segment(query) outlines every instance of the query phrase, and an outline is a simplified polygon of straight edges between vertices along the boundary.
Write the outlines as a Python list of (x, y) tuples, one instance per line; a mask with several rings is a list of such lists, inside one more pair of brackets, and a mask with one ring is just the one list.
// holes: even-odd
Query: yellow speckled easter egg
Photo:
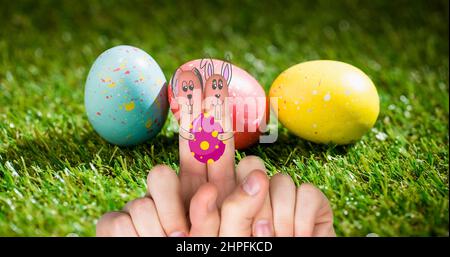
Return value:
[(363, 72), (354, 66), (338, 61), (319, 60), (301, 63), (291, 67), (280, 74), (271, 85), (269, 96), (278, 98), (277, 104), (271, 100), (272, 107), (278, 109), (278, 117), (281, 123), (297, 136), (316, 143), (324, 143), (349, 144), (361, 138), (376, 122), (379, 112), (379, 99), (377, 91), (371, 79)]

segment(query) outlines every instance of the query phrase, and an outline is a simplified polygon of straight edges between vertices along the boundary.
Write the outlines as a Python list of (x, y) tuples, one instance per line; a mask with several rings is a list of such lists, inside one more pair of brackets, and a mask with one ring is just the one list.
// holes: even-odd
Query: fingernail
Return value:
[(242, 185), (243, 190), (249, 195), (252, 196), (256, 195), (260, 190), (260, 186), (256, 177), (254, 176), (249, 176), (251, 177), (247, 177)]
[(267, 237), (272, 236), (272, 230), (270, 226), (270, 222), (267, 220), (260, 220), (256, 222), (255, 227), (255, 235), (259, 237)]
[(184, 237), (187, 235), (183, 232), (177, 231), (172, 233), (168, 236), (171, 237)]

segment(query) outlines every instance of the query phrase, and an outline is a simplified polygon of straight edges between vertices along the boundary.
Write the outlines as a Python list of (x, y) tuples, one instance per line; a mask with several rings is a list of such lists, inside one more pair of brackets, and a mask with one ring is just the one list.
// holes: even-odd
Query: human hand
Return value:
[[(225, 200), (220, 211), (216, 204), (218, 193), (217, 189), (211, 182), (201, 185), (190, 201), (190, 211), (186, 214), (182, 198), (180, 181), (173, 170), (166, 166), (159, 165), (153, 168), (147, 177), (148, 192), (147, 196), (129, 202), (122, 211), (106, 213), (97, 224), (97, 236), (104, 236), (239, 236), (334, 236), (332, 211), (326, 197), (316, 188), (309, 184), (303, 184), (297, 189), (290, 176), (279, 173), (273, 176), (270, 181), (263, 170), (263, 163), (258, 157), (250, 156), (241, 160), (237, 167), (239, 184)], [(272, 215), (268, 222), (260, 213), (266, 201), (270, 194), (271, 210)], [(273, 228), (270, 221), (273, 220)]]
[[(211, 183), (203, 183), (190, 200), (189, 214), (185, 210), (180, 180), (172, 169), (163, 165), (157, 165), (148, 173), (147, 184), (148, 191), (147, 195), (127, 203), (122, 211), (115, 211), (107, 213), (101, 217), (97, 224), (96, 236), (214, 236), (218, 236), (221, 222), (217, 205), (218, 189)], [(263, 171), (254, 171), (248, 177), (245, 184), (236, 188), (222, 208), (223, 215), (229, 218), (224, 221), (224, 226), (236, 222), (243, 224), (237, 228), (231, 233), (241, 233), (238, 228), (247, 229), (248, 216), (254, 216), (261, 207), (268, 192), (268, 179)], [(246, 207), (238, 212), (233, 211), (242, 205)], [(227, 231), (223, 231), (221, 235), (226, 235)], [(251, 197), (247, 192), (251, 192)], [(188, 220), (191, 222), (189, 227)]]

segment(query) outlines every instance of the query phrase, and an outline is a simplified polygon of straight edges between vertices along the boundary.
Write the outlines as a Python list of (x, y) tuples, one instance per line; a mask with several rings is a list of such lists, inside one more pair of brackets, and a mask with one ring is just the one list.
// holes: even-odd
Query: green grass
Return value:
[[(178, 168), (177, 140), (168, 121), (159, 136), (146, 144), (131, 148), (120, 148), (105, 142), (94, 132), (85, 115), (83, 98), (85, 78), (93, 61), (105, 49), (121, 44), (134, 45), (150, 53), (160, 65), (168, 78), (179, 64), (209, 54), (220, 59), (230, 52), (233, 62), (253, 74), (267, 90), (280, 72), (294, 64), (313, 59), (333, 59), (350, 63), (365, 71), (376, 84), (381, 100), (380, 115), (374, 129), (353, 145), (343, 147), (314, 145), (296, 137), (281, 128), (278, 142), (270, 145), (258, 145), (244, 151), (237, 151), (236, 160), (252, 153), (263, 158), (271, 172), (278, 170), (290, 174), (297, 183), (310, 182), (322, 189), (332, 203), (337, 234), (343, 236), (364, 236), (372, 232), (384, 236), (448, 236), (449, 218), (449, 145), (448, 0), (436, 1), (342, 1), (335, 3), (329, 1), (261, 4), (246, 2), (241, 4), (173, 3), (144, 4), (133, 1), (115, 4), (86, 1), (46, 1), (4, 2), (0, 10), (0, 236), (65, 236), (74, 233), (81, 236), (94, 236), (96, 220), (106, 211), (119, 209), (128, 201), (145, 193), (146, 171), (160, 162)], [(380, 132), (388, 134), (384, 142), (375, 137)]]

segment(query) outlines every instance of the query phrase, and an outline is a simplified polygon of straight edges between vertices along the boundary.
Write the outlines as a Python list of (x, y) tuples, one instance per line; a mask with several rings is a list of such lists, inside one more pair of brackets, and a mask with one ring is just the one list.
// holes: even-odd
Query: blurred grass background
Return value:
[(120, 148), (106, 143), (94, 132), (85, 115), (83, 97), (85, 79), (92, 63), (102, 51), (120, 44), (134, 45), (151, 54), (169, 78), (173, 70), (186, 61), (202, 57), (206, 53), (219, 59), (231, 53), (233, 63), (249, 71), (267, 89), (280, 72), (294, 64), (313, 59), (335, 59), (355, 65), (368, 74), (377, 86), (381, 101), (381, 112), (375, 128), (354, 145), (343, 147), (314, 145), (295, 137), (282, 127), (278, 142), (271, 145), (258, 145), (237, 153), (237, 160), (246, 155), (255, 154), (263, 158), (271, 173), (277, 170), (290, 174), (297, 183), (310, 182), (322, 189), (333, 205), (337, 235), (362, 237), (372, 232), (382, 236), (448, 236), (449, 219), (448, 176), (448, 121), (449, 109), (448, 58), (448, 1), (278, 1), (264, 3), (259, 1), (188, 2), (160, 1), (2, 1), (0, 11), (0, 236), (62, 236), (71, 235), (90, 236), (95, 234), (95, 222), (104, 212), (122, 208), (125, 202), (145, 193), (146, 170), (161, 162), (178, 168), (178, 154), (177, 139), (167, 124), (157, 139), (133, 148)]

